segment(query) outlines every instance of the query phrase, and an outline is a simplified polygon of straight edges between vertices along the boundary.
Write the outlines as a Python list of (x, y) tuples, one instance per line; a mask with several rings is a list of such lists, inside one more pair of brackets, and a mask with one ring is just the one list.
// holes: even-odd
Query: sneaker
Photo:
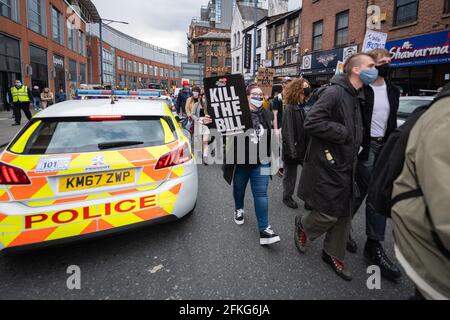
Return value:
[(260, 244), (264, 246), (265, 245), (269, 245), (277, 243), (281, 241), (280, 237), (274, 233), (274, 232), (271, 228), (271, 226), (270, 225), (267, 229), (262, 232), (260, 232)]
[(295, 220), (295, 232), (294, 236), (295, 240), (295, 244), (299, 252), (303, 254), (306, 253), (307, 246), (308, 239), (306, 234), (301, 223), (301, 217), (297, 216)]
[(330, 265), (337, 275), (346, 281), (352, 281), (352, 276), (350, 272), (345, 266), (344, 262), (336, 258), (329, 255), (324, 251), (323, 250), (322, 256), (322, 260), (329, 265)]
[(293, 200), (291, 196), (289, 199), (283, 199), (283, 203), (288, 207), (292, 209), (297, 209), (299, 208), (298, 203)]
[(243, 225), (245, 221), (244, 219), (244, 215), (245, 211), (243, 209), (239, 209), (234, 212), (234, 219), (235, 223), (239, 225)]
[(10, 126), (19, 126), (22, 124), (18, 123), (15, 123)]

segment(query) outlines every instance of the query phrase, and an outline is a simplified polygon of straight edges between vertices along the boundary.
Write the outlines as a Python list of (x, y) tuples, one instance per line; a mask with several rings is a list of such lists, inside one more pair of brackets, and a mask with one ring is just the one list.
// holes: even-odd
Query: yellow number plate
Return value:
[(67, 192), (79, 190), (96, 188), (108, 186), (112, 186), (128, 184), (135, 182), (135, 174), (134, 170), (121, 170), (123, 171), (106, 172), (102, 173), (81, 175), (75, 176), (71, 176), (65, 177), (60, 179), (59, 186), (60, 192)]

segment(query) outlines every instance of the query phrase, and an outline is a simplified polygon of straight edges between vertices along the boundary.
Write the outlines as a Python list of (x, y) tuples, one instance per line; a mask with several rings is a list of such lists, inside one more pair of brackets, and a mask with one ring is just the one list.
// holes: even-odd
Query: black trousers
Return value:
[(23, 111), (28, 120), (31, 120), (32, 116), (31, 112), (30, 111), (30, 102), (23, 102), (21, 103), (14, 103), (13, 106), (13, 110), (16, 124), (17, 123), (21, 123), (21, 117), (22, 119), (21, 111)]

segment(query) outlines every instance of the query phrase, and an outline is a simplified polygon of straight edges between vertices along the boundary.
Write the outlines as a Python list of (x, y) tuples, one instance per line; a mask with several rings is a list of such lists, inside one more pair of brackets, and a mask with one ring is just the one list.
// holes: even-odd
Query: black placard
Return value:
[(204, 80), (205, 92), (207, 100), (208, 112), (213, 120), (211, 128), (215, 128), (223, 135), (227, 136), (240, 134), (252, 127), (251, 117), (248, 100), (246, 94), (246, 90), (244, 78), (240, 73), (235, 75), (228, 75), (219, 77), (205, 78)]

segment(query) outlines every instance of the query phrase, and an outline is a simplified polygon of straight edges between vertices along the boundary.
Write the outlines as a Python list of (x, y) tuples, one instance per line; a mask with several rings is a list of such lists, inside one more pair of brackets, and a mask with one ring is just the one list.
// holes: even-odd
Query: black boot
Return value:
[(283, 198), (283, 203), (288, 207), (292, 209), (298, 209), (298, 205), (297, 202), (295, 202), (292, 198), (291, 196), (290, 198), (284, 199)]
[(368, 240), (365, 247), (364, 254), (367, 263), (371, 265), (375, 265), (379, 267), (381, 271), (381, 275), (385, 278), (391, 281), (396, 281), (402, 277), (402, 274), (398, 266), (389, 259), (382, 246), (379, 242), (369, 239)]
[(358, 247), (356, 242), (350, 233), (347, 243), (347, 251), (354, 254), (357, 253)]

